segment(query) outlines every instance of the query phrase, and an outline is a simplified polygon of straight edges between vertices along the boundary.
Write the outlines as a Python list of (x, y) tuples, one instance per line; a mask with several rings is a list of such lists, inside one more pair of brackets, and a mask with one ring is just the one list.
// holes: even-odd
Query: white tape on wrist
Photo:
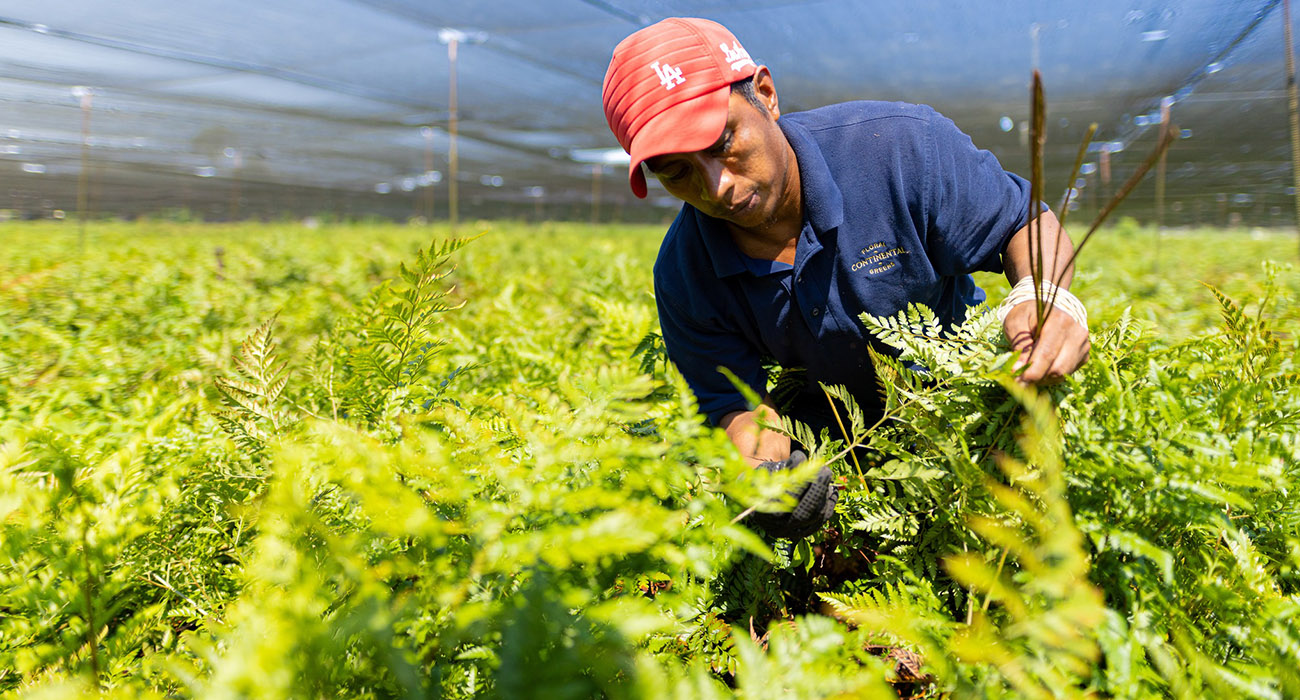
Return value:
[[(1040, 296), (1046, 302), (1051, 301), (1056, 309), (1065, 313), (1081, 326), (1087, 328), (1087, 312), (1083, 305), (1069, 290), (1061, 288), (1046, 280), (1041, 280), (1040, 285)], [(1032, 276), (1028, 276), (1019, 280), (997, 310), (997, 316), (1000, 323), (1004, 322), (1011, 309), (1022, 303), (1035, 301), (1035, 289)]]

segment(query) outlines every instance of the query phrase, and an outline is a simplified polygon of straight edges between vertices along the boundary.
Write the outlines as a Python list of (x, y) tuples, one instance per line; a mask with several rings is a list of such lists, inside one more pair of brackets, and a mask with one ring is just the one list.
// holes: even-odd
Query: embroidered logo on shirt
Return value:
[(895, 268), (898, 263), (894, 258), (903, 255), (909, 255), (909, 251), (900, 246), (885, 250), (886, 243), (881, 243), (875, 243), (860, 250), (861, 255), (868, 256), (853, 263), (850, 270), (856, 272), (865, 268), (869, 275), (877, 275)]
[(755, 65), (747, 51), (736, 42), (729, 48), (725, 42), (718, 45), (724, 54), (727, 62), (729, 62), (733, 71), (740, 71), (747, 65), (751, 66)]
[(669, 64), (665, 63), (661, 66), (660, 61), (655, 61), (649, 66), (654, 70), (665, 90), (670, 90), (674, 87), (685, 82), (682, 69), (673, 67)]

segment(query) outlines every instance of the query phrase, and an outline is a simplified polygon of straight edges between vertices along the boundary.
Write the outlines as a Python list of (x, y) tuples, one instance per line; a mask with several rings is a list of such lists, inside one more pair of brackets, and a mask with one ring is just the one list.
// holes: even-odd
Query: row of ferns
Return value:
[[(1074, 378), (1044, 394), (1019, 387), (993, 314), (980, 311), (948, 335), (923, 308), (863, 323), (901, 356), (873, 355), (887, 410), (870, 426), (849, 401), (840, 438), (802, 435), (817, 447), (809, 466), (789, 477), (749, 471), (720, 433), (703, 428), (689, 393), (652, 333), (635, 350), (610, 339), (654, 328), (644, 303), (604, 293), (620, 285), (618, 270), (565, 298), (569, 318), (541, 319), (557, 335), (531, 340), (484, 309), (509, 308), (520, 329), (528, 327), (528, 290), (498, 289), (467, 301), (446, 279), (465, 240), (427, 246), (386, 281), (330, 314), (295, 322), (226, 318), (249, 334), (240, 347), (200, 349), (217, 368), (198, 379), (174, 368), (164, 382), (139, 369), (106, 391), (89, 368), (62, 396), (35, 377), (28, 393), (7, 389), (0, 456), (0, 691), (44, 697), (476, 697), (537, 698), (908, 697), (1300, 697), (1300, 539), (1297, 338), (1269, 329), (1268, 310), (1286, 295), (1276, 283), (1251, 312), (1212, 289), (1223, 312), (1220, 329), (1174, 345), (1154, 343), (1149, 329), (1127, 317), (1095, 330), (1091, 360)], [(823, 532), (801, 542), (763, 540), (737, 518), (750, 504), (777, 501), (792, 483), (828, 460), (842, 487), (836, 515)], [(122, 314), (153, 319), (157, 332), (128, 342), (155, 348), (199, 310), (194, 279), (143, 270), (135, 282), (137, 308), (92, 310), (102, 339), (136, 332)], [(65, 328), (90, 313), (76, 301), (31, 301), (31, 322), (90, 341), (95, 336)], [(194, 364), (194, 347), (173, 341), (149, 363)], [(113, 351), (69, 347), (65, 367), (91, 368)], [(466, 351), (475, 332), (511, 338)], [(10, 341), (33, 330), (15, 322), (2, 326)]]

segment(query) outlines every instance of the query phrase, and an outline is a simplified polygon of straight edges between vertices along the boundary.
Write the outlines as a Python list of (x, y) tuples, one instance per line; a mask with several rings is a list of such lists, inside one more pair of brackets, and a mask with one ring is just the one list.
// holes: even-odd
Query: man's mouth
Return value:
[(727, 217), (733, 219), (744, 214), (750, 210), (757, 201), (757, 193), (751, 193), (748, 197), (727, 210)]

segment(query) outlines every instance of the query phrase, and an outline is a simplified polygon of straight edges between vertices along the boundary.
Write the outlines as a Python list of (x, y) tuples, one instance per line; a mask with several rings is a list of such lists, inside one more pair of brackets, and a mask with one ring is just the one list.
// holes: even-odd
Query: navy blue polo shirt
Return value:
[[(960, 323), (967, 309), (985, 298), (968, 273), (977, 270), (1002, 271), (1000, 256), (1008, 239), (1028, 221), (1029, 183), (1005, 171), (990, 152), (978, 149), (952, 122), (927, 106), (880, 102), (851, 102), (783, 116), (777, 121), (797, 156), (805, 214), (793, 265), (750, 258), (737, 249), (723, 223), (685, 204), (664, 239), (653, 271), (656, 297), (666, 350), (697, 396), (700, 408), (715, 425), (729, 412), (746, 409), (746, 401), (716, 367), (725, 366), (762, 396), (768, 394), (764, 359), (806, 370), (807, 385), (795, 405), (828, 407), (817, 382), (846, 385), (868, 414), (879, 410), (879, 397), (866, 345), (873, 342), (859, 319), (859, 314), (893, 315), (915, 301), (929, 306), (944, 323)], [(792, 410), (791, 416), (826, 428), (825, 422)], [(878, 343), (877, 351), (892, 352)]]

